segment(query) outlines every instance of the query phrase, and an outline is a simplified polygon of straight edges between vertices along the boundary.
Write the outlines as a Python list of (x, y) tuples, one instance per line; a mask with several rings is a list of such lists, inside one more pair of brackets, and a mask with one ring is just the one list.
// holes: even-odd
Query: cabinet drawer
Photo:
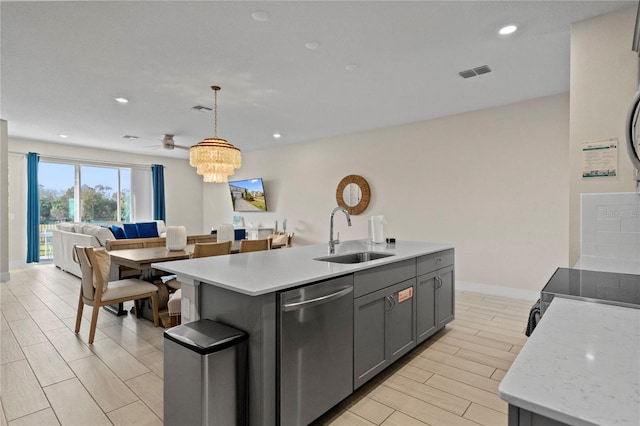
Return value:
[(417, 274), (418, 276), (432, 272), (443, 267), (449, 266), (454, 264), (454, 251), (455, 250), (451, 249), (419, 257), (417, 260)]
[(407, 260), (386, 265), (357, 272), (354, 275), (354, 298), (376, 291), (397, 283), (416, 277), (416, 259), (409, 259)]

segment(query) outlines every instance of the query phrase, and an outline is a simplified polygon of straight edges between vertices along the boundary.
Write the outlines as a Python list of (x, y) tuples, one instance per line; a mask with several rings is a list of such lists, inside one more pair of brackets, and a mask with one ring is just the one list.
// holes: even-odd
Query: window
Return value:
[(70, 164), (50, 163), (40, 162), (38, 174), (40, 205), (40, 219), (41, 229), (43, 224), (53, 224), (63, 221), (74, 221), (74, 197), (75, 175), (75, 166)]
[(81, 222), (97, 222), (102, 223), (110, 221), (129, 221), (130, 191), (130, 169), (89, 166), (80, 166), (80, 178)]
[(126, 168), (68, 164), (47, 162), (41, 161), (39, 169), (40, 195), (40, 223), (44, 225), (53, 224), (63, 221), (88, 222), (102, 223), (112, 221), (130, 221), (131, 189), (131, 169)]

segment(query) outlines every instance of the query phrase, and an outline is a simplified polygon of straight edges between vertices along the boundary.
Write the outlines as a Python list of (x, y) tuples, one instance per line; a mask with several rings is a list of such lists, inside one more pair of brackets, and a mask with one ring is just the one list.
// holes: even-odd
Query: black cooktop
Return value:
[(542, 290), (541, 294), (543, 302), (550, 302), (554, 296), (593, 301), (630, 307), (640, 308), (640, 275), (582, 270), (580, 269), (558, 268)]

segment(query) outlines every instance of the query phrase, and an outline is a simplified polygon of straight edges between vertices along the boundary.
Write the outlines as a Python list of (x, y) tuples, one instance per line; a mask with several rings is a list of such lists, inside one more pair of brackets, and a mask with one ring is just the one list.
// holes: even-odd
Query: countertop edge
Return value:
[[(258, 296), (288, 289), (311, 283), (320, 281), (402, 261), (447, 250), (455, 249), (455, 245), (414, 241), (398, 241), (396, 247), (400, 247), (406, 244), (415, 246), (410, 248), (402, 247), (403, 252), (398, 253), (396, 248), (385, 248), (378, 246), (374, 246), (369, 250), (359, 250), (357, 251), (388, 252), (395, 252), (393, 256), (360, 263), (335, 266), (336, 270), (299, 279), (287, 281), (281, 284), (254, 291), (241, 286), (218, 281), (187, 272), (182, 268), (174, 265), (185, 265), (179, 261), (171, 261), (151, 264), (152, 268), (164, 271), (188, 279), (215, 286), (249, 296)], [(322, 251), (327, 249), (325, 244), (306, 246), (300, 246), (313, 254), (309, 259), (313, 262), (320, 262), (312, 259), (328, 255)], [(348, 243), (364, 243), (363, 239), (348, 242), (344, 241), (344, 246)], [(289, 251), (297, 248), (287, 248), (278, 250), (285, 254)], [(348, 253), (356, 250), (341, 250), (336, 255)], [(254, 252), (263, 255), (270, 255), (266, 252)], [(243, 254), (233, 254), (232, 256), (240, 256)]]

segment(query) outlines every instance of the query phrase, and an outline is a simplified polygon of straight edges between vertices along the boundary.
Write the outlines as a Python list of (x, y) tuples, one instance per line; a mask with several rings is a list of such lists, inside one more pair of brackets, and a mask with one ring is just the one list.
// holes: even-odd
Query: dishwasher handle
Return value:
[(283, 312), (288, 312), (323, 304), (342, 297), (352, 292), (354, 287), (350, 286), (337, 292), (326, 295), (312, 299), (293, 303), (283, 304), (282, 308)]

